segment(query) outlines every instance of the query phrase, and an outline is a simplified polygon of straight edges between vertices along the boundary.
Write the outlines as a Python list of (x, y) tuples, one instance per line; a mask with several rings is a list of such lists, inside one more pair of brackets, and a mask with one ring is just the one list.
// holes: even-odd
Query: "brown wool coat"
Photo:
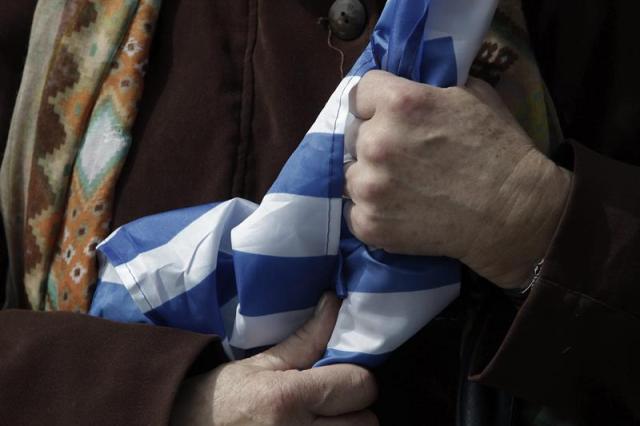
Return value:
[[(465, 296), (401, 349), (377, 372), (381, 393), (376, 409), (383, 424), (453, 425), (457, 414), (465, 425), (482, 424), (492, 403), (457, 405), (458, 375), (462, 370), (461, 402), (472, 392), (466, 376), (530, 400), (579, 411), (599, 424), (622, 424), (624, 412), (640, 415), (640, 367), (640, 191), (640, 140), (638, 58), (619, 47), (638, 37), (638, 26), (625, 21), (633, 2), (591, 0), (586, 8), (576, 0), (524, 2), (544, 74), (556, 102), (566, 136), (580, 141), (568, 166), (575, 168), (576, 176), (570, 201), (538, 282), (512, 323), (514, 308), (498, 294), (475, 323), (479, 337), (461, 346), (466, 306), (476, 301)], [(114, 209), (114, 227), (147, 214), (238, 196), (259, 200), (340, 79), (339, 54), (327, 46), (327, 30), (317, 19), (327, 15), (331, 0), (164, 1), (151, 55), (141, 110), (133, 132), (134, 143), (118, 186)], [(0, 313), (0, 424), (70, 424), (117, 425), (166, 424), (175, 392), (185, 375), (211, 368), (225, 360), (215, 337), (156, 327), (118, 324), (77, 315), (4, 311)], [(26, 50), (30, 20), (36, 0), (0, 1), (0, 141), (5, 141)], [(364, 34), (351, 42), (333, 41), (345, 53), (346, 70), (364, 46), (384, 0), (367, 0), (368, 26)], [(608, 74), (605, 90), (593, 67)], [(599, 412), (608, 423), (599, 423), (591, 412)], [(598, 44), (599, 50), (582, 42), (585, 38)], [(6, 253), (2, 252), (2, 269), (6, 273)], [(625, 67), (614, 67), (614, 62), (625, 60)], [(560, 18), (571, 15), (570, 25)], [(614, 162), (614, 157), (635, 165)]]

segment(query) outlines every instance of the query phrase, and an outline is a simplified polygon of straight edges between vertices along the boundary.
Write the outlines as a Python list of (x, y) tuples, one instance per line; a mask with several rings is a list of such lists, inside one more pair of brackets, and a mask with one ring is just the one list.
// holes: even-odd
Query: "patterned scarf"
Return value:
[(10, 254), (11, 286), (23, 290), (31, 309), (86, 311), (91, 297), (89, 289), (97, 274), (94, 251), (96, 244), (108, 233), (114, 187), (130, 144), (130, 130), (136, 115), (136, 105), (141, 96), (144, 70), (161, 0), (49, 0), (39, 2), (34, 17), (28, 57), (12, 121), (7, 148), (0, 173), (1, 203)]

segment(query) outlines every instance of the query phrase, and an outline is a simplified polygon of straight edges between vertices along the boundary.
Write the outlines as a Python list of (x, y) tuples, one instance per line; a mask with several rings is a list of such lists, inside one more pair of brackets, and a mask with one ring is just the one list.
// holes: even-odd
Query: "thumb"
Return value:
[(492, 86), (483, 80), (477, 78), (469, 77), (466, 86), (467, 90), (482, 102), (488, 106), (500, 117), (519, 130), (522, 131), (520, 126), (517, 120), (511, 112), (500, 96)]
[(301, 370), (309, 368), (323, 355), (335, 325), (341, 302), (333, 293), (326, 292), (321, 298), (312, 317), (303, 326), (281, 343), (247, 360), (263, 368), (275, 370), (283, 370), (296, 369)]

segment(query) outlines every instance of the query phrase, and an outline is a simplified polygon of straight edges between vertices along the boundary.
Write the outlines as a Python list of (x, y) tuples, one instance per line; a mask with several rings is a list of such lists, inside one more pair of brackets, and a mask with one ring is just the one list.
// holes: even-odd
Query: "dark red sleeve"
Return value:
[(603, 404), (603, 399), (614, 401), (640, 418), (640, 168), (611, 160), (574, 143), (574, 180), (569, 202), (546, 258), (540, 275), (497, 352), (488, 365), (473, 378), (483, 383), (505, 389), (520, 397), (553, 406), (582, 409), (585, 404)]
[(176, 330), (162, 327), (116, 323), (79, 314), (61, 313), (40, 313), (27, 311), (9, 310), (0, 312), (0, 424), (13, 425), (159, 425), (168, 424), (170, 412), (179, 385), (187, 374), (210, 369), (226, 359), (220, 345), (215, 337)]

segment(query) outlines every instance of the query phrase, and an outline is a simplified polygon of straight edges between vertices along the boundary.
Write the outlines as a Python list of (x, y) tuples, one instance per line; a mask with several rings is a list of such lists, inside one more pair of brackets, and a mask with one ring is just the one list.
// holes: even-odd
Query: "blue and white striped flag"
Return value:
[(379, 68), (416, 81), (444, 87), (463, 83), (493, 15), (497, 0), (392, 0), (387, 3), (373, 33), (371, 41), (347, 77), (343, 79), (259, 206), (242, 199), (173, 211), (140, 219), (117, 229), (99, 247), (101, 273), (90, 314), (125, 322), (144, 322), (221, 335), (227, 354), (234, 358), (279, 342), (291, 334), (312, 315), (315, 305), (325, 290), (334, 289), (344, 300), (324, 358), (315, 365), (349, 361), (370, 367), (378, 364), (455, 299), (459, 292), (459, 264), (452, 259), (393, 255), (364, 246), (349, 233), (342, 218), (343, 162), (350, 157), (344, 148), (344, 133), (349, 114), (349, 92), (367, 71)]

